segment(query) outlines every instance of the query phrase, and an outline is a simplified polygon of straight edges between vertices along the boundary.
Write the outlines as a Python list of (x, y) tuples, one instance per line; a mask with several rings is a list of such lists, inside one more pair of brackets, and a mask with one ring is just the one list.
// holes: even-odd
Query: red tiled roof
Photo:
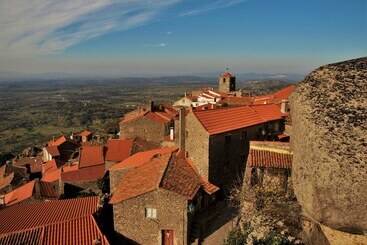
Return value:
[(121, 123), (125, 123), (136, 120), (143, 117), (148, 119), (154, 121), (161, 123), (165, 123), (169, 122), (175, 118), (178, 114), (176, 110), (170, 107), (166, 106), (162, 110), (158, 110), (152, 111), (144, 109), (138, 109), (129, 113), (125, 114), (121, 122)]
[(0, 215), (1, 219), (0, 226), (0, 234), (8, 233), (28, 229), (35, 227), (69, 220), (90, 215), (96, 212), (98, 208), (99, 198), (97, 197), (87, 197), (83, 198), (69, 199), (31, 203), (33, 204), (23, 203), (6, 208), (0, 210)]
[(44, 232), (42, 227), (37, 227), (33, 228), (17, 232), (11, 233), (0, 234), (0, 244), (23, 245), (40, 245), (43, 237), (43, 232)]
[(281, 102), (283, 100), (288, 100), (289, 96), (292, 94), (296, 87), (295, 85), (290, 85), (274, 93), (265, 95), (257, 96), (253, 97), (254, 101), (253, 103), (256, 104), (269, 104), (273, 103), (277, 104)]
[(40, 189), (40, 193), (43, 198), (57, 198), (59, 197), (58, 192), (58, 186), (55, 185), (49, 182), (47, 182), (39, 181)]
[(171, 155), (170, 153), (162, 155), (159, 155), (150, 160), (149, 163), (142, 165), (128, 171), (121, 180), (115, 192), (110, 200), (110, 203), (115, 204), (128, 199), (138, 196), (157, 189), (161, 180), (163, 174), (170, 159)]
[(7, 241), (12, 241), (19, 242), (23, 241), (27, 244), (92, 244), (96, 239), (100, 240), (101, 244), (108, 244), (107, 240), (99, 229), (92, 215), (98, 210), (99, 197), (87, 197), (85, 198), (69, 199), (52, 201), (29, 204), (21, 204), (0, 210), (0, 216), (2, 219), (0, 223), (0, 244), (8, 244)]
[(104, 164), (104, 159), (103, 146), (87, 145), (84, 146), (80, 148), (79, 163), (79, 168), (87, 167)]
[(32, 197), (35, 184), (35, 181), (33, 180), (23, 185), (4, 195), (5, 199), (5, 204), (6, 206), (10, 206), (23, 201)]
[(196, 193), (201, 186), (201, 181), (200, 177), (190, 165), (184, 157), (178, 156), (174, 158), (171, 164), (169, 164), (161, 181), (160, 187), (164, 189), (172, 191), (184, 196), (188, 198), (189, 200), (193, 198)]
[(106, 238), (102, 233), (98, 227), (92, 215), (89, 215), (84, 217), (79, 218), (68, 221), (58, 223), (45, 226), (42, 244), (90, 244), (94, 244), (95, 241), (99, 240), (101, 245), (105, 245), (109, 244)]
[(52, 146), (47, 146), (46, 149), (49, 154), (54, 157), (57, 156), (61, 155), (60, 154), (59, 149), (58, 151), (58, 146), (56, 145), (50, 145)]
[(230, 72), (226, 71), (227, 72), (223, 72), (221, 75), (221, 76), (226, 77), (233, 77), (233, 76)]
[(175, 192), (180, 195), (185, 196), (188, 200), (192, 199), (201, 186), (209, 195), (220, 189), (215, 186), (203, 180), (194, 167), (191, 162), (178, 152), (167, 152), (165, 153), (156, 155), (147, 159), (143, 164), (129, 170), (125, 173), (118, 186), (110, 201), (113, 204), (135, 197), (160, 188)]
[(87, 130), (83, 130), (82, 132), (78, 133), (78, 135), (87, 137), (91, 135), (93, 133)]
[(129, 157), (133, 146), (134, 141), (130, 139), (111, 139), (107, 141), (106, 161), (122, 161)]
[(284, 99), (288, 100), (289, 96), (293, 93), (296, 87), (295, 85), (290, 85), (278, 91), (273, 94), (276, 99), (280, 100)]
[(28, 164), (29, 165), (35, 164), (37, 165), (41, 165), (43, 162), (42, 157), (38, 156), (40, 157), (26, 157), (15, 160), (14, 161), (14, 165), (17, 166), (24, 166)]
[(210, 195), (214, 193), (219, 190), (219, 187), (218, 187), (211, 183), (207, 181), (202, 177), (201, 178), (201, 185), (203, 189), (206, 193)]
[(251, 105), (250, 107), (257, 112), (260, 117), (265, 121), (270, 121), (282, 119), (283, 114), (281, 113), (280, 109), (277, 105), (271, 104), (265, 104), (263, 105)]
[(137, 167), (144, 164), (145, 163), (149, 162), (155, 155), (159, 154), (164, 155), (162, 154), (170, 153), (177, 150), (177, 148), (173, 147), (163, 147), (165, 148), (160, 148), (142, 152), (139, 152), (133, 155), (121, 162), (116, 164), (111, 167), (110, 168), (111, 171), (118, 169), (129, 168)]
[(62, 181), (67, 182), (83, 182), (96, 181), (100, 179), (104, 176), (105, 172), (105, 166), (103, 165), (95, 165), (97, 166), (93, 166), (81, 168), (61, 173), (61, 177)]
[(53, 159), (49, 161), (48, 161), (44, 163), (43, 162), (42, 168), (42, 172), (43, 174), (47, 172), (56, 170), (57, 169), (57, 165), (55, 160)]
[(71, 165), (65, 165), (60, 169), (55, 169), (48, 171), (44, 173), (41, 180), (45, 182), (53, 182), (58, 181), (61, 177), (61, 172), (65, 173), (67, 172), (74, 171), (78, 170), (78, 165), (79, 164), (75, 163)]
[(242, 107), (237, 107), (221, 109), (210, 110), (198, 111), (193, 111), (194, 114), (209, 134), (216, 134), (238, 129), (247, 127), (259, 124), (265, 121), (252, 109), (248, 106), (240, 106)]
[(59, 180), (61, 176), (61, 169), (55, 169), (57, 170), (53, 170), (46, 172), (42, 175), (42, 179), (41, 180), (45, 182), (53, 182)]
[(265, 105), (261, 106), (259, 105), (257, 106), (243, 106), (221, 109), (198, 111), (193, 111), (194, 114), (209, 134), (217, 134), (234, 130), (248, 127), (275, 120), (278, 120), (282, 118), (282, 114), (280, 112), (278, 107), (274, 105)]
[(278, 168), (291, 169), (292, 165), (292, 157), (293, 155), (289, 153), (280, 153), (272, 151), (266, 150), (264, 150), (250, 149), (247, 162), (249, 167), (255, 167), (274, 168)]
[(67, 141), (66, 137), (63, 135), (61, 136), (56, 139), (52, 140), (48, 142), (48, 146), (58, 146), (62, 144)]

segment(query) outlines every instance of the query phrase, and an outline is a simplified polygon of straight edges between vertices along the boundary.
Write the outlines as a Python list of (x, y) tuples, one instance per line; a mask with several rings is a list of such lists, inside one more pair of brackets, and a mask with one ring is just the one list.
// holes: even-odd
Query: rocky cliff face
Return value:
[(357, 234), (367, 234), (367, 57), (323, 66), (309, 74), (300, 84), (291, 98), (291, 116), (293, 121), (292, 140), (292, 145), (294, 153), (292, 178), (296, 195), (306, 215), (322, 224), (337, 230)]

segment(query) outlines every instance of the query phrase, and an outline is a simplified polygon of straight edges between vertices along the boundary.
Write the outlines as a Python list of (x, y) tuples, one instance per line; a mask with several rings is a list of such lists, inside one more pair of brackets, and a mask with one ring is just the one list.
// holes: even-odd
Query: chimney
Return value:
[(288, 100), (282, 100), (281, 103), (281, 113), (286, 113), (287, 111)]
[(35, 179), (34, 192), (34, 196), (36, 199), (40, 199), (41, 197), (41, 191), (39, 179), (37, 179), (39, 178)]
[(173, 141), (174, 139), (174, 127), (170, 127), (170, 140)]
[(4, 195), (0, 195), (0, 207), (5, 206), (5, 196)]
[(179, 150), (183, 152), (185, 152), (185, 111), (184, 107), (180, 107), (179, 112)]
[(154, 101), (150, 101), (150, 107), (149, 109), (152, 113), (154, 110)]
[(63, 195), (64, 193), (64, 184), (61, 178), (61, 175), (58, 181), (58, 190), (59, 188), (58, 192), (59, 196)]

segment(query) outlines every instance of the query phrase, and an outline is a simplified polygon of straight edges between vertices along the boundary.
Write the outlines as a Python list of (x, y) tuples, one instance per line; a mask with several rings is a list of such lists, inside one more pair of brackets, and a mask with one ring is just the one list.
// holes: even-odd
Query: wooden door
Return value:
[(162, 245), (174, 245), (174, 231), (172, 230), (162, 230)]

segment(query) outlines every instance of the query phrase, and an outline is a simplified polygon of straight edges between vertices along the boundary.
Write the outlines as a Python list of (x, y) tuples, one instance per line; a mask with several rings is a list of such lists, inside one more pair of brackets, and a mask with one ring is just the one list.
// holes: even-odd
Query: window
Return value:
[(145, 210), (145, 214), (146, 218), (155, 219), (157, 218), (157, 210), (154, 208), (146, 208)]

